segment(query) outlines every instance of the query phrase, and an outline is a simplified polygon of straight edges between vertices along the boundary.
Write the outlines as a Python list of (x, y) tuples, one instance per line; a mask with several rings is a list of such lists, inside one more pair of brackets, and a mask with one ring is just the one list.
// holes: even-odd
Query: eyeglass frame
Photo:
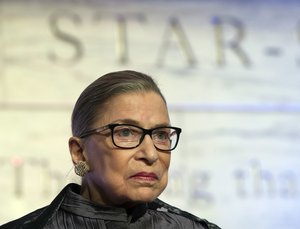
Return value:
[[(167, 150), (161, 149), (155, 145), (154, 141), (153, 144), (157, 150), (164, 151), (171, 151), (175, 149), (177, 147), (182, 129), (178, 127), (168, 126), (160, 126), (148, 129), (143, 128), (139, 126), (130, 124), (124, 124), (112, 123), (101, 127), (89, 130), (79, 136), (79, 138), (85, 138), (91, 135), (98, 134), (99, 134), (104, 131), (109, 129), (112, 141), (115, 146), (122, 149), (133, 149), (138, 147), (143, 141), (146, 135), (149, 135), (153, 142), (152, 136), (152, 132), (155, 130), (163, 128), (170, 128), (175, 130), (177, 135), (176, 143), (172, 148)], [(137, 145), (132, 147), (121, 147), (116, 144), (114, 138), (114, 128), (118, 126), (131, 126), (139, 129), (142, 130), (142, 134), (139, 141)]]

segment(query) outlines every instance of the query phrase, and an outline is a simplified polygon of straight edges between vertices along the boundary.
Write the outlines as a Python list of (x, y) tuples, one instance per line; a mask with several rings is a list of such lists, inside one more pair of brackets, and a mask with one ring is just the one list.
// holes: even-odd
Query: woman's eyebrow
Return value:
[(160, 123), (162, 124), (158, 124), (154, 126), (153, 127), (153, 128), (166, 127), (171, 127), (170, 123)]
[[(141, 123), (135, 120), (131, 119), (119, 119), (112, 122), (114, 123), (129, 124), (138, 126), (142, 127)], [(153, 128), (162, 127), (166, 127), (167, 125), (167, 127), (171, 126), (170, 123), (166, 122), (158, 124), (157, 124), (151, 127)]]
[(128, 124), (137, 125), (138, 127), (140, 123), (138, 121), (131, 119), (119, 119), (114, 121), (113, 122), (113, 123)]

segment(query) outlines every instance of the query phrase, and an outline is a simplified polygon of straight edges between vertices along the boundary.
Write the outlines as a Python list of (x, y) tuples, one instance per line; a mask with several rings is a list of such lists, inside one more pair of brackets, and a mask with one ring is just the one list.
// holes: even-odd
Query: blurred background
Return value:
[(216, 223), (223, 228), (240, 229), (296, 229), (300, 227), (300, 60), (300, 2), (289, 0), (184, 0), (125, 0), (121, 1), (83, 0), (1, 0), (0, 5), (0, 189), (0, 225), (50, 203), (65, 184), (80, 181), (74, 174), (67, 144), (70, 135), (70, 119), (73, 106), (82, 90), (90, 83), (101, 75), (114, 70), (133, 69), (150, 74), (155, 78), (167, 99), (173, 125), (182, 127), (183, 132), (179, 147), (173, 152), (169, 185), (160, 199)]

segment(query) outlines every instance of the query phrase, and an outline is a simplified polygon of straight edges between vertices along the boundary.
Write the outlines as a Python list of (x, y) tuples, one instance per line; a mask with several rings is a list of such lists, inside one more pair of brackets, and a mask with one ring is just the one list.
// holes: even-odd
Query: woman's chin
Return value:
[(160, 192), (149, 190), (145, 189), (147, 190), (139, 190), (139, 192), (137, 192), (133, 197), (132, 195), (132, 200), (136, 202), (150, 202), (154, 200), (159, 196), (161, 192)]

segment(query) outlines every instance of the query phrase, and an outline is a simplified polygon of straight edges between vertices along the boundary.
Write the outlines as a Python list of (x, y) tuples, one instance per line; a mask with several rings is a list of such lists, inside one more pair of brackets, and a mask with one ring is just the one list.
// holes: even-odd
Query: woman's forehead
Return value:
[[(105, 106), (100, 109), (101, 115), (99, 122), (104, 125), (113, 122), (120, 120), (124, 120), (128, 119), (137, 122), (147, 123), (147, 121), (152, 122), (169, 123), (169, 116), (168, 112), (167, 107), (162, 97), (158, 94), (154, 92), (133, 92), (131, 93), (126, 93), (115, 96), (110, 99), (106, 102)], [(152, 123), (155, 125), (158, 123)]]

